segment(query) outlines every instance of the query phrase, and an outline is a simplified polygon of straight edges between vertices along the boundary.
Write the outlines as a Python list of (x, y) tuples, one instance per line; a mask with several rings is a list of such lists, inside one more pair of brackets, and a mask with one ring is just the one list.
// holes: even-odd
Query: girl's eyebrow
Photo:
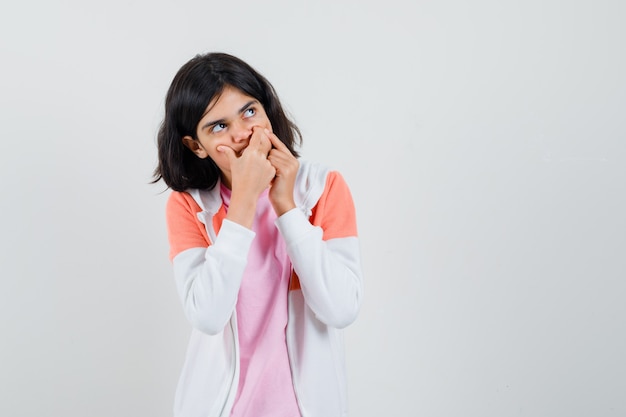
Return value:
[[(222, 118), (222, 119), (217, 120), (208, 122), (204, 124), (203, 125), (200, 130), (203, 130), (209, 127), (218, 124), (223, 123), (227, 120)], [(240, 114), (244, 112), (249, 107), (253, 104), (257, 104), (259, 100), (251, 100), (245, 104), (238, 110), (237, 114)]]

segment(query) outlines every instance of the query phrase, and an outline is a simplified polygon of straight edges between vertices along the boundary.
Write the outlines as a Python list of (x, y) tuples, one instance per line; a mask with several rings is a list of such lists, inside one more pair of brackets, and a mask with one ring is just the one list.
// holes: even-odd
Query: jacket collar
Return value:
[[(322, 165), (301, 160), (294, 187), (294, 198), (296, 206), (308, 217), (310, 217), (312, 209), (316, 204), (324, 190), (326, 179), (329, 169)], [(220, 193), (220, 179), (212, 189), (190, 189), (186, 190), (193, 198), (203, 211), (197, 214), (199, 219), (206, 224), (210, 218), (218, 212), (222, 204)]]

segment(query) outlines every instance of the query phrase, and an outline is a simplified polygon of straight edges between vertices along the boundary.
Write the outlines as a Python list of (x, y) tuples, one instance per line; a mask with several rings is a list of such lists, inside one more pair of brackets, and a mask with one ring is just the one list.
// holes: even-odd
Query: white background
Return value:
[(174, 287), (165, 231), (163, 185), (148, 185), (156, 162), (155, 140), (166, 90), (177, 69), (198, 52), (225, 51), (243, 58), (269, 78), (305, 135), (303, 158), (326, 163), (344, 173), (356, 200), (366, 282), (366, 297), (359, 320), (346, 331), (352, 416), (626, 416), (626, 144), (626, 6), (622, 0), (330, 1), (42, 1), (3, 2), (0, 11), (0, 237), (0, 416), (22, 416), (171, 416), (173, 396), (189, 333)]

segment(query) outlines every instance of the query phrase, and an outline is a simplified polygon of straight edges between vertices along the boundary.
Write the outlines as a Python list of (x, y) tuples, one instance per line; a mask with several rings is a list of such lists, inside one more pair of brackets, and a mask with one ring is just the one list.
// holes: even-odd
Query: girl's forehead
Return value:
[(214, 96), (210, 101), (205, 112), (205, 114), (213, 108), (221, 105), (234, 103), (240, 101), (258, 100), (239, 89), (230, 85), (225, 85), (223, 89)]
[(223, 89), (212, 98), (204, 111), (201, 120), (209, 116), (212, 118), (216, 117), (219, 118), (234, 116), (244, 107), (251, 102), (255, 102), (260, 103), (259, 100), (245, 93), (241, 90), (230, 85), (225, 85)]

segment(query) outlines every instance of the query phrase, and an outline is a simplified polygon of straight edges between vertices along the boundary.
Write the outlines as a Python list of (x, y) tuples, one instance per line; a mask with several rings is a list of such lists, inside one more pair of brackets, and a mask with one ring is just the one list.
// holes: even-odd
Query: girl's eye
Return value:
[(256, 113), (255, 109), (253, 108), (247, 108), (244, 113), (244, 117), (251, 117), (255, 115)]
[(215, 125), (214, 125), (212, 129), (211, 130), (212, 133), (217, 133), (226, 128), (226, 125), (223, 123), (219, 123)]

